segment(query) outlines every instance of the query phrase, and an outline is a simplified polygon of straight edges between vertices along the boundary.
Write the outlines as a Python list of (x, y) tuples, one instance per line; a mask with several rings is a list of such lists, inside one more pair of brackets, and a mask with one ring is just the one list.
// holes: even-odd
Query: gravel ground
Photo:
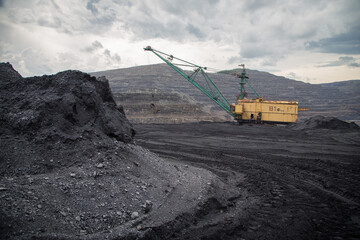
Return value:
[(190, 224), (159, 235), (166, 238), (179, 239), (360, 239), (360, 193), (358, 189), (360, 182), (360, 164), (359, 160), (360, 146), (360, 132), (356, 129), (331, 130), (324, 128), (314, 128), (303, 130), (295, 130), (290, 127), (249, 125), (239, 126), (232, 123), (201, 123), (199, 124), (164, 125), (135, 125), (138, 133), (136, 143), (151, 150), (171, 162), (177, 162), (207, 169), (217, 176), (223, 183), (216, 193), (217, 199), (230, 190), (240, 190), (239, 195), (228, 198), (226, 202), (218, 201), (207, 214), (200, 215)]

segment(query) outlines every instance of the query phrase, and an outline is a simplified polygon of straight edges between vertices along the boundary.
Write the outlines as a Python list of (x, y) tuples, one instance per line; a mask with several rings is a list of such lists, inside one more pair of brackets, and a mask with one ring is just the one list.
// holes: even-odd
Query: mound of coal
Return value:
[(310, 118), (293, 126), (293, 129), (299, 130), (314, 129), (334, 129), (332, 130), (339, 129), (358, 129), (360, 128), (358, 125), (353, 122), (349, 123), (338, 119), (334, 117), (326, 117), (318, 115)]
[(29, 134), (38, 140), (42, 139), (48, 141), (49, 139), (68, 138), (79, 138), (82, 134), (101, 133), (114, 137), (118, 140), (125, 142), (130, 142), (135, 132), (125, 115), (121, 107), (117, 107), (109, 87), (108, 81), (104, 78), (96, 78), (84, 73), (77, 71), (67, 71), (59, 73), (55, 75), (29, 78), (23, 78), (14, 70), (10, 64), (3, 63), (0, 65), (1, 89), (1, 112), (0, 117), (1, 125), (0, 132), (3, 134)]
[(147, 150), (135, 145), (134, 135), (135, 131), (127, 119), (121, 107), (117, 107), (114, 101), (107, 81), (103, 78), (97, 79), (79, 71), (67, 71), (48, 76), (24, 78), (8, 64), (2, 63), (0, 67), (0, 231), (0, 239), (140, 239), (150, 235), (157, 236), (157, 229), (185, 214), (203, 208), (208, 198), (208, 193), (218, 180), (214, 175), (203, 169), (167, 162)]

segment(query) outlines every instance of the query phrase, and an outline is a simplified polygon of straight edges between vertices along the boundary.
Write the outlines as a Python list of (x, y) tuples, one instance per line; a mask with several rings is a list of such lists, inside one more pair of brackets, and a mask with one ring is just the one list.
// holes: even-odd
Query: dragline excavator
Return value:
[[(221, 92), (216, 85), (205, 71), (209, 68), (197, 65), (154, 49), (150, 46), (146, 46), (143, 50), (152, 52), (197, 88), (200, 90), (236, 120), (240, 123), (245, 122), (270, 123), (293, 123), (297, 121), (298, 111), (307, 110), (307, 109), (298, 108), (298, 101), (268, 101), (258, 95), (258, 94), (248, 81), (248, 76), (246, 73), (245, 65), (242, 64), (242, 72), (236, 75), (240, 80), (240, 93), (238, 96), (236, 103), (231, 104)], [(247, 94), (245, 90), (246, 83), (248, 85), (255, 95), (256, 99), (247, 99)], [(192, 74), (189, 74), (179, 67), (189, 67), (193, 68)]]

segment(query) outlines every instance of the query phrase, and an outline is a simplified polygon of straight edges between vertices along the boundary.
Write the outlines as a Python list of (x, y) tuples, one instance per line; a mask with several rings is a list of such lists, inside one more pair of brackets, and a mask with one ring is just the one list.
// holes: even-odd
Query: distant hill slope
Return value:
[(125, 92), (118, 92), (113, 94), (116, 102), (123, 106), (127, 117), (131, 120), (132, 123), (155, 123), (159, 124), (164, 123), (166, 124), (171, 123), (177, 124), (187, 122), (214, 121), (222, 121), (226, 120), (221, 116), (216, 118), (212, 114), (208, 113), (192, 99), (188, 95), (181, 93), (164, 91), (156, 89), (151, 89), (145, 90), (143, 89), (134, 91), (132, 90)]
[[(301, 119), (316, 115), (334, 116), (343, 120), (353, 120), (360, 119), (360, 98), (358, 93), (360, 92), (360, 80), (356, 80), (325, 84), (311, 84), (293, 80), (278, 76), (265, 72), (253, 70), (248, 70), (249, 80), (256, 91), (267, 100), (290, 100), (299, 101), (299, 107), (310, 107), (312, 111), (302, 112), (299, 113), (299, 118)], [(138, 92), (147, 91), (150, 89), (156, 89), (162, 92), (187, 94), (196, 106), (201, 107), (201, 111), (195, 110), (191, 113), (199, 118), (203, 113), (206, 118), (211, 114), (215, 116), (216, 120), (221, 120), (232, 119), (223, 110), (166, 64), (149, 65), (90, 73), (95, 76), (105, 76), (110, 82), (110, 86), (116, 98), (117, 94), (123, 94), (127, 92)], [(236, 102), (236, 97), (239, 93), (239, 79), (229, 74), (219, 73), (210, 73), (209, 75), (230, 102)], [(255, 96), (250, 94), (251, 90), (248, 87), (249, 99)], [(156, 102), (144, 102), (145, 105), (156, 104)], [(125, 109), (127, 112), (127, 105), (121, 102)], [(128, 114), (130, 110), (130, 116), (132, 110), (128, 108)]]
[(344, 81), (331, 83), (321, 84), (320, 85), (326, 88), (337, 89), (341, 92), (347, 95), (349, 95), (349, 97), (357, 96), (359, 95), (360, 85), (360, 80), (347, 80), (349, 81)]

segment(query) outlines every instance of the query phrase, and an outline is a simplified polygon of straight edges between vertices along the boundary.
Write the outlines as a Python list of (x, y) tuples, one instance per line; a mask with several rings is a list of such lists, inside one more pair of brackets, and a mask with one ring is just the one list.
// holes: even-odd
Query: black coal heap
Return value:
[(98, 134), (104, 134), (123, 142), (131, 142), (135, 134), (135, 131), (125, 115), (122, 107), (117, 107), (113, 98), (107, 78), (102, 77), (96, 78), (82, 72), (69, 70), (52, 75), (46, 75), (39, 77), (24, 78), (8, 63), (0, 63), (0, 134), (13, 135), (26, 135), (37, 141), (47, 141), (70, 138), (74, 139), (88, 135)]

